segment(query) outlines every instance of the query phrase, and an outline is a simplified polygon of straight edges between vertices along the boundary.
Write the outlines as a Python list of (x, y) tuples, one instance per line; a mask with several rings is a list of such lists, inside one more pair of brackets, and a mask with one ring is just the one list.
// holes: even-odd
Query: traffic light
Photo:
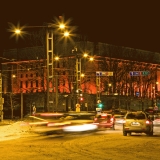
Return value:
[(98, 102), (98, 108), (102, 108), (103, 106), (104, 105), (100, 102), (99, 104)]
[(80, 97), (80, 98), (81, 103), (84, 99), (83, 97)]
[(84, 98), (82, 97), (80, 97), (79, 100), (81, 104), (84, 102)]

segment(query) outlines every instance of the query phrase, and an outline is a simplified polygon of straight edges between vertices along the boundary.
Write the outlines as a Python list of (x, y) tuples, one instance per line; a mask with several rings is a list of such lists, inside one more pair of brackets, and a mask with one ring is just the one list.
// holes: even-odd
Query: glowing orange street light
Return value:
[(60, 29), (64, 29), (65, 27), (65, 25), (64, 24), (60, 24), (59, 27)]
[(92, 57), (90, 57), (89, 60), (92, 61), (95, 59)]
[(65, 37), (68, 37), (69, 36), (69, 32), (67, 31), (65, 31), (64, 34)]
[(58, 55), (57, 57), (56, 55), (55, 60), (58, 61), (59, 59)]
[(20, 29), (16, 29), (15, 32), (16, 34), (20, 34), (21, 32), (21, 30)]
[(86, 75), (83, 73), (81, 73), (81, 77), (84, 77)]
[(85, 53), (84, 52), (83, 57), (87, 58), (85, 57), (88, 57), (88, 55), (89, 54)]

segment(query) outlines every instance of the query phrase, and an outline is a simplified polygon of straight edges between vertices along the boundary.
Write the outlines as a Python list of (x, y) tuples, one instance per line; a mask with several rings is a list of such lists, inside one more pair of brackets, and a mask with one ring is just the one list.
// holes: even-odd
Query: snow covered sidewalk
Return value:
[(29, 133), (29, 132), (30, 131), (25, 128), (21, 127), (21, 121), (16, 121), (18, 122), (14, 121), (2, 121), (4, 122), (0, 122), (0, 141), (11, 139), (20, 138), (23, 134), (23, 136)]

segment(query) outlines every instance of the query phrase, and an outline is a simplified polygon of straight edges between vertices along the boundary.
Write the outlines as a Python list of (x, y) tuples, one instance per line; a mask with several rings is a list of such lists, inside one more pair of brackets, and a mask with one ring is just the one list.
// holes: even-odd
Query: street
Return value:
[(94, 133), (68, 134), (64, 136), (58, 135), (51, 135), (47, 136), (35, 134), (30, 135), (24, 134), (14, 139), (10, 139), (0, 142), (1, 155), (0, 156), (3, 160), (15, 160), (19, 159), (24, 160), (54, 160), (74, 160), (72, 159), (81, 160), (92, 160), (96, 159), (103, 160), (117, 160), (121, 159), (126, 160), (130, 159), (137, 160), (158, 160), (160, 155), (158, 155), (160, 148), (160, 128), (154, 128), (154, 137), (149, 137), (144, 134), (134, 134), (131, 136), (122, 136), (121, 126), (116, 126), (116, 130), (112, 130), (108, 129), (103, 131), (101, 131)]

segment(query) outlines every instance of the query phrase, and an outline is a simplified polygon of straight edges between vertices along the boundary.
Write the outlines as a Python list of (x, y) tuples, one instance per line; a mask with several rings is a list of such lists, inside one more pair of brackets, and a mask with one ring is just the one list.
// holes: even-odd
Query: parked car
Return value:
[(149, 115), (144, 112), (140, 111), (136, 111), (138, 112), (127, 112), (124, 118), (123, 127), (123, 135), (126, 136), (128, 135), (126, 134), (130, 134), (130, 136), (132, 132), (137, 133), (144, 133), (150, 136), (154, 135), (153, 134), (153, 122), (150, 117)]
[(94, 119), (93, 122), (95, 124), (99, 127), (97, 128), (108, 128), (115, 129), (115, 118), (112, 114), (102, 113), (100, 114), (96, 114)]

